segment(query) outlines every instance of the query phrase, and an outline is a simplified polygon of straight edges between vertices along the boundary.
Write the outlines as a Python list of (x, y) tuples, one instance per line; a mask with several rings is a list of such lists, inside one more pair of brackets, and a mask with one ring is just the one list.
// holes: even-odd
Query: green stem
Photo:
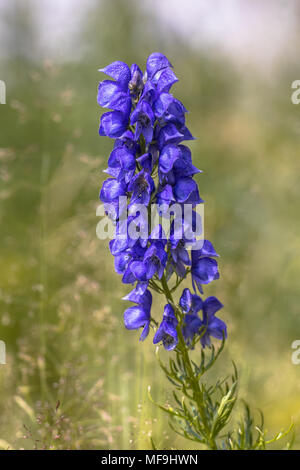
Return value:
[(218, 448), (217, 447), (215, 440), (211, 435), (211, 430), (206, 417), (204, 403), (203, 394), (200, 387), (198, 378), (195, 376), (192, 365), (189, 355), (189, 350), (185, 343), (181, 327), (182, 319), (182, 315), (176, 306), (174, 302), (173, 297), (168, 285), (168, 284), (164, 274), (161, 280), (161, 284), (167, 301), (171, 303), (175, 309), (179, 322), (177, 329), (178, 335), (178, 348), (182, 355), (182, 357), (188, 377), (188, 380), (193, 391), (193, 399), (197, 405), (198, 411), (202, 421), (205, 431), (208, 447), (214, 450)]

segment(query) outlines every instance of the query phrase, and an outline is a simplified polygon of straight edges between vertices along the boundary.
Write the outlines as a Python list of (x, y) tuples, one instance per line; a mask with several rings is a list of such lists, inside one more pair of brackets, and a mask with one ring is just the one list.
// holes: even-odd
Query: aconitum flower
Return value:
[(108, 160), (108, 168), (105, 172), (116, 178), (119, 182), (120, 181), (124, 180), (125, 183), (129, 183), (132, 178), (134, 174), (136, 169), (136, 165), (135, 154), (131, 151), (125, 148), (117, 147), (112, 151)]
[(153, 339), (153, 343), (156, 344), (162, 342), (165, 349), (168, 350), (173, 350), (178, 343), (178, 336), (176, 326), (177, 328), (178, 321), (175, 316), (173, 307), (169, 304), (167, 304), (164, 309), (163, 319)]
[(181, 102), (173, 97), (170, 93), (161, 93), (157, 99), (154, 104), (154, 109), (155, 115), (160, 125), (167, 124), (165, 123), (171, 122), (184, 126), (185, 122), (185, 114), (187, 111)]
[(137, 280), (141, 281), (145, 281), (151, 279), (156, 273), (160, 280), (163, 274), (167, 259), (167, 254), (165, 251), (165, 243), (159, 240), (156, 241), (152, 241), (151, 244), (145, 252), (144, 255), (143, 260), (138, 261), (134, 261), (131, 265), (131, 270)]
[(124, 323), (126, 328), (131, 330), (136, 329), (143, 328), (140, 338), (140, 341), (144, 341), (144, 339), (148, 336), (149, 332), (150, 321), (151, 319), (150, 314), (152, 302), (152, 297), (151, 293), (148, 289), (140, 298), (131, 297), (132, 301), (137, 303), (138, 305), (128, 308), (124, 313)]
[[(150, 289), (159, 294), (164, 293), (168, 303), (165, 307), (162, 321), (154, 336), (154, 344), (162, 342), (167, 351), (176, 348), (179, 341), (178, 331), (182, 331), (186, 343), (189, 347), (200, 334), (202, 347), (209, 345), (211, 336), (220, 340), (226, 332), (225, 324), (214, 315), (220, 306), (210, 298), (204, 301), (196, 294), (185, 288), (177, 308), (170, 297), (180, 283), (190, 272), (194, 289), (203, 292), (202, 286), (218, 278), (217, 254), (209, 241), (205, 240), (203, 246), (198, 250), (198, 239), (202, 231), (202, 222), (196, 207), (204, 202), (201, 198), (195, 176), (201, 171), (193, 165), (191, 151), (183, 142), (194, 139), (186, 124), (187, 109), (170, 91), (173, 84), (178, 80), (168, 59), (162, 53), (153, 53), (148, 57), (145, 72), (136, 64), (129, 66), (123, 62), (117, 61), (100, 70), (111, 78), (100, 82), (98, 90), (98, 102), (102, 107), (112, 110), (102, 114), (99, 132), (101, 136), (106, 136), (115, 139), (105, 172), (111, 176), (103, 184), (100, 194), (106, 212), (115, 224), (115, 236), (108, 246), (114, 258), (115, 271), (122, 276), (122, 283), (133, 285), (133, 290), (124, 298), (137, 304), (125, 310), (124, 321), (127, 329), (142, 329), (141, 340), (145, 339), (149, 332), (152, 297)], [(173, 203), (180, 209), (180, 214), (174, 209), (168, 232), (164, 233), (158, 221), (151, 228), (148, 221), (152, 219), (152, 203), (159, 204), (158, 214), (163, 218), (172, 212)], [(190, 207), (191, 220), (186, 216), (185, 207)], [(168, 282), (173, 282), (171, 293)]]
[(116, 81), (105, 80), (99, 84), (98, 93), (98, 103), (103, 107), (113, 109), (111, 112), (104, 113), (101, 118), (99, 133), (102, 136), (107, 136), (113, 138), (121, 136), (127, 129), (131, 106), (131, 100), (128, 86), (131, 75), (128, 65), (120, 61), (117, 61), (100, 70), (115, 80)]
[(197, 295), (196, 294), (192, 294), (190, 290), (187, 288), (185, 288), (182, 294), (180, 299), (179, 304), (182, 310), (185, 314), (197, 314), (202, 308), (203, 303), (201, 298)]
[(185, 339), (186, 344), (192, 348), (192, 344), (193, 340), (196, 336), (200, 334), (201, 328), (203, 329), (203, 324), (201, 320), (197, 314), (187, 314), (186, 316), (185, 314), (182, 330), (184, 339)]
[[(227, 337), (227, 333), (226, 324), (221, 320), (215, 316), (215, 313), (220, 310), (223, 306), (216, 297), (209, 297), (204, 301), (196, 294), (192, 294), (190, 290), (185, 288), (180, 299), (179, 304), (184, 314), (184, 319), (182, 331), (186, 342), (190, 347), (194, 338), (198, 335), (199, 338), (203, 347), (211, 345), (211, 337), (221, 340)], [(198, 315), (201, 310), (202, 312), (202, 319)]]
[(221, 340), (224, 338), (222, 337), (227, 338), (227, 331), (226, 324), (220, 319), (215, 316), (215, 313), (220, 310), (223, 306), (221, 302), (217, 298), (212, 296), (207, 298), (203, 303), (202, 310), (203, 308), (203, 325), (205, 329), (203, 334), (200, 339), (201, 343), (203, 347), (210, 346), (211, 342), (210, 336)]
[(120, 196), (126, 196), (126, 186), (123, 181), (119, 181), (115, 179), (111, 178), (110, 178), (105, 181), (104, 181), (100, 194), (100, 200), (105, 203), (111, 203), (117, 200), (118, 201)]
[(207, 284), (219, 278), (218, 266), (217, 261), (212, 257), (218, 257), (218, 255), (215, 251), (212, 244), (207, 240), (205, 240), (202, 248), (198, 250), (192, 250), (192, 268), (191, 270), (193, 286), (196, 291), (196, 285), (200, 292), (203, 292), (202, 284)]

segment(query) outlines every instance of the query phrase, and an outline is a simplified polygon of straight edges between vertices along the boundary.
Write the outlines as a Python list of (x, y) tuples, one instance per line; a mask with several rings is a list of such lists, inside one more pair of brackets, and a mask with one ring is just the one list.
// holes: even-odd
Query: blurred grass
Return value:
[[(275, 76), (272, 85), (247, 72), (240, 74), (222, 57), (189, 49), (174, 33), (166, 32), (155, 18), (146, 17), (135, 2), (102, 2), (91, 12), (81, 32), (85, 54), (79, 62), (69, 58), (59, 64), (44, 58), (35, 60), (34, 54), (36, 41), (34, 17), (19, 1), (17, 10), (8, 19), (16, 40), (10, 43), (10, 58), (0, 66), (8, 89), (7, 106), (1, 106), (0, 191), (1, 242), (0, 247), (0, 336), (7, 344), (7, 365), (0, 367), (0, 448), (151, 448), (150, 434), (159, 448), (191, 448), (192, 444), (184, 442), (169, 431), (165, 417), (147, 399), (147, 386), (151, 384), (153, 397), (163, 402), (171, 399), (168, 384), (157, 365), (151, 340), (139, 345), (137, 333), (124, 330), (122, 316), (126, 304), (119, 299), (129, 291), (114, 272), (107, 244), (96, 239), (98, 193), (112, 142), (98, 137), (99, 108), (96, 103), (97, 82), (102, 78), (96, 69), (118, 59), (143, 65), (149, 53), (159, 50), (169, 57), (180, 80), (173, 92), (191, 112), (187, 116), (188, 125), (197, 140), (191, 144), (194, 161), (205, 173), (198, 178), (201, 196), (206, 200), (205, 231), (220, 253), (221, 280), (206, 289), (206, 294), (216, 294), (225, 305), (223, 317), (229, 324), (229, 341), (217, 373), (228, 374), (232, 357), (237, 363), (241, 374), (240, 394), (254, 407), (265, 410), (267, 427), (273, 432), (299, 419), (299, 368), (291, 363), (291, 343), (300, 336), (299, 307), (300, 240), (299, 235), (299, 110), (290, 103), (290, 84), (299, 74), (295, 67), (283, 62), (282, 73)], [(163, 307), (163, 299), (155, 299), (153, 313), (159, 320)]]

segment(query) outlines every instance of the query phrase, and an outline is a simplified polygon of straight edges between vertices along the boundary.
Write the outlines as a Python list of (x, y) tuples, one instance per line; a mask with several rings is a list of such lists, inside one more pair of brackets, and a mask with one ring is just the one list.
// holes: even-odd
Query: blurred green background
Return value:
[[(120, 300), (129, 290), (115, 273), (107, 244), (96, 238), (98, 195), (112, 142), (97, 135), (100, 112), (96, 99), (98, 81), (104, 78), (97, 70), (115, 60), (138, 63), (144, 70), (147, 56), (156, 50), (166, 54), (174, 66), (179, 80), (172, 91), (188, 108), (187, 123), (197, 140), (191, 143), (194, 163), (205, 172), (197, 178), (205, 202), (205, 232), (220, 254), (221, 279), (206, 288), (206, 295), (216, 294), (225, 305), (222, 317), (228, 324), (229, 338), (216, 374), (228, 375), (234, 358), (240, 372), (240, 394), (255, 409), (263, 409), (269, 434), (300, 420), (300, 367), (291, 363), (292, 341), (300, 339), (299, 294), (300, 261), (299, 174), (300, 108), (291, 103), (291, 83), (300, 77), (300, 65), (296, 61), (300, 31), (294, 30), (294, 41), (285, 45), (276, 66), (267, 61), (269, 52), (265, 49), (261, 63), (247, 62), (248, 49), (239, 52), (241, 61), (233, 60), (220, 47), (198, 45), (194, 30), (182, 35), (157, 12), (158, 4), (119, 0), (86, 2), (86, 12), (75, 27), (76, 45), (70, 45), (61, 23), (61, 48), (69, 46), (68, 53), (63, 53), (57, 44), (57, 55), (48, 55), (41, 44), (41, 22), (36, 10), (37, 1), (3, 1), (0, 20), (6, 35), (1, 44), (0, 78), (7, 85), (7, 105), (0, 105), (0, 227), (0, 337), (7, 346), (7, 365), (0, 365), (0, 448), (111, 449), (149, 449), (151, 435), (158, 448), (197, 448), (173, 434), (164, 415), (151, 404), (147, 397), (147, 387), (151, 384), (153, 396), (162, 402), (170, 400), (169, 386), (157, 364), (151, 339), (139, 345), (137, 333), (124, 330), (122, 315), (127, 303)], [(153, 313), (159, 320), (163, 307), (163, 299), (155, 299)], [(167, 16), (171, 19), (179, 2), (168, 2)], [(189, 20), (192, 10), (182, 11), (178, 27)], [(248, 7), (258, 2), (238, 1)], [(300, 448), (298, 428), (295, 448)], [(199, 29), (205, 22), (205, 16), (199, 19)], [(44, 8), (52, 2), (42, 1)]]

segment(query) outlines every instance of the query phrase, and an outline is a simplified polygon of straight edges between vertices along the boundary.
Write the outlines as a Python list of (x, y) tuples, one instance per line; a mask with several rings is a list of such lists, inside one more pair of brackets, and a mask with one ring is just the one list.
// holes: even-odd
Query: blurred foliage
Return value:
[[(99, 108), (96, 102), (97, 82), (101, 79), (98, 68), (118, 59), (144, 66), (146, 57), (153, 51), (164, 52), (173, 64), (180, 80), (173, 92), (189, 108), (188, 125), (197, 140), (191, 144), (195, 164), (205, 172), (198, 178), (201, 196), (206, 200), (205, 230), (221, 255), (221, 280), (208, 288), (207, 295), (216, 294), (225, 305), (224, 318), (229, 325), (229, 338), (222, 361), (227, 365), (233, 357), (241, 373), (243, 395), (253, 408), (263, 408), (270, 432), (300, 419), (298, 367), (291, 363), (291, 343), (300, 336), (299, 305), (300, 239), (298, 157), (300, 122), (299, 108), (290, 102), (290, 83), (300, 76), (299, 66), (283, 62), (281, 72), (274, 74), (272, 84), (256, 76), (255, 70), (239, 72), (226, 60), (215, 52), (192, 49), (172, 31), (166, 29), (156, 17), (144, 13), (137, 1), (108, 0), (95, 4), (81, 28), (81, 59), (69, 57), (59, 63), (44, 56), (40, 51), (33, 6), (16, 0), (8, 8), (5, 20), (11, 33), (7, 43), (9, 58), (1, 63), (1, 79), (7, 82), (7, 105), (1, 106), (0, 191), (1, 242), (0, 247), (0, 336), (7, 344), (7, 365), (0, 367), (0, 448), (151, 448), (151, 435), (159, 448), (184, 448), (188, 444), (168, 431), (163, 413), (156, 409), (147, 399), (147, 387), (150, 383), (154, 399), (172, 401), (165, 378), (157, 366), (151, 339), (141, 346), (137, 333), (124, 330), (122, 318), (125, 305), (120, 299), (128, 291), (114, 272), (113, 263), (106, 244), (96, 239), (98, 193), (112, 143), (98, 137)], [(162, 314), (163, 307), (157, 299), (153, 308), (157, 318)], [(295, 448), (300, 448), (300, 441), (296, 436)]]

